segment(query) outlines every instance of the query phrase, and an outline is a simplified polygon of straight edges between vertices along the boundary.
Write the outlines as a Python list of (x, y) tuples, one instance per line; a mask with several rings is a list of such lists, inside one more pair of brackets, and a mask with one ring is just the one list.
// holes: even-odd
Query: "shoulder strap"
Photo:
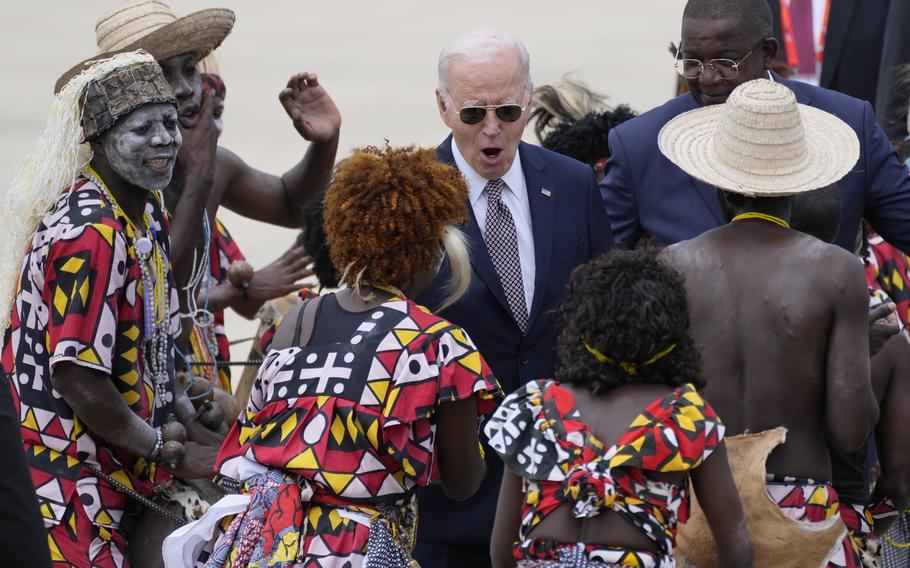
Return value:
[[(303, 304), (298, 312), (294, 332), (292, 343), (291, 345), (295, 347), (301, 347), (300, 343), (304, 318), (305, 314), (309, 311), (317, 307), (322, 299), (322, 296), (318, 296), (304, 301)], [(310, 318), (311, 329), (313, 318)], [(307, 336), (311, 335), (311, 330), (307, 335)]]

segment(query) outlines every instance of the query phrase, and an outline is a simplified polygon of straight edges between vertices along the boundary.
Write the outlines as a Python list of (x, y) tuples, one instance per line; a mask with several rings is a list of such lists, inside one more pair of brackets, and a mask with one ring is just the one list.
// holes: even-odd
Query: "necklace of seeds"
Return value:
[(132, 242), (132, 248), (137, 258), (142, 286), (144, 337), (146, 358), (156, 391), (156, 406), (163, 406), (168, 400), (170, 333), (169, 329), (170, 297), (170, 290), (163, 253), (157, 238), (157, 232), (148, 211), (144, 211), (145, 231), (143, 235), (123, 211), (119, 204), (93, 168), (87, 167), (85, 176), (94, 183), (102, 192), (112, 209), (128, 222), (125, 228), (127, 238)]

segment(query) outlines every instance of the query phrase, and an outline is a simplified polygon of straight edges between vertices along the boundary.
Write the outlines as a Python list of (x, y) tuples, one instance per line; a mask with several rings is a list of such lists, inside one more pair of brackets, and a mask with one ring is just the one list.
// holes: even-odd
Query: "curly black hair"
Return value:
[(609, 143), (609, 133), (615, 127), (637, 116), (635, 112), (627, 105), (620, 105), (613, 110), (602, 112), (596, 112), (590, 113), (574, 122), (562, 122), (556, 125), (542, 140), (543, 147), (570, 157), (593, 166), (596, 161), (602, 158), (610, 156)]
[[(674, 386), (692, 383), (698, 388), (704, 387), (700, 357), (689, 332), (690, 323), (683, 276), (657, 259), (657, 249), (639, 249), (626, 251), (620, 250), (596, 258), (577, 268), (570, 279), (567, 295), (559, 309), (565, 324), (557, 342), (558, 361), (555, 376), (558, 381), (589, 388), (595, 392), (635, 382), (653, 383)], [(603, 363), (586, 348), (584, 341), (616, 363)], [(644, 363), (675, 343), (675, 348), (649, 365)], [(635, 373), (624, 369), (620, 362), (636, 363)]]
[(338, 272), (331, 259), (329, 248), (326, 239), (324, 224), (324, 204), (325, 190), (309, 200), (303, 209), (304, 227), (297, 239), (298, 244), (304, 247), (309, 255), (313, 258), (313, 270), (322, 287), (331, 288), (336, 288), (339, 284)]

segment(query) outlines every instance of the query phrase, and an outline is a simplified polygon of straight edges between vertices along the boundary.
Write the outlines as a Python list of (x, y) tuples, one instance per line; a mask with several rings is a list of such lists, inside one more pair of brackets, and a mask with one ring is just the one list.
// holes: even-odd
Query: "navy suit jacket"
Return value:
[[(648, 235), (667, 245), (691, 238), (725, 223), (714, 187), (695, 180), (663, 156), (658, 147), (658, 134), (662, 127), (675, 116), (699, 106), (688, 92), (613, 129), (609, 136), (611, 154), (607, 175), (599, 186), (616, 240), (632, 247), (641, 238)], [(861, 145), (859, 160), (851, 172), (838, 182), (841, 198), (840, 230), (836, 243), (849, 251), (853, 251), (861, 220), (864, 216), (885, 240), (910, 254), (910, 180), (907, 168), (900, 163), (886, 135), (875, 122), (875, 116), (869, 103), (829, 90), (795, 81), (787, 80), (775, 75), (774, 79), (793, 90), (798, 102), (829, 112), (839, 117), (855, 130)]]
[[(534, 293), (526, 333), (522, 334), (511, 314), (499, 279), (488, 253), (479, 224), (468, 203), (470, 218), (461, 228), (467, 237), (472, 265), (472, 280), (468, 293), (440, 315), (465, 330), (479, 349), (506, 393), (531, 380), (552, 377), (555, 365), (555, 341), (559, 331), (554, 312), (563, 298), (569, 277), (574, 268), (612, 247), (612, 237), (592, 169), (578, 161), (539, 147), (521, 142), (518, 149), (529, 197), (536, 265)], [(458, 502), (448, 499), (438, 487), (428, 487), (420, 493), (420, 540), (438, 543), (489, 543), (501, 476), (501, 462), (487, 446), (486, 453), (489, 470), (479, 491), (470, 500)], [(420, 304), (431, 307), (438, 303), (451, 272), (445, 262), (432, 288), (417, 299)], [(454, 164), (450, 136), (437, 150), (440, 161)]]

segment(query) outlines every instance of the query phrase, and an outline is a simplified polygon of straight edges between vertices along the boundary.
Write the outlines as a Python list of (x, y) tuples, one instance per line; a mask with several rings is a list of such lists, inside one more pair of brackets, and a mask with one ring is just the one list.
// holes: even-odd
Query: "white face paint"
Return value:
[(177, 110), (171, 104), (148, 104), (139, 108), (120, 120), (101, 137), (101, 143), (111, 168), (129, 184), (150, 191), (164, 188), (169, 184), (182, 138), (179, 131)]

